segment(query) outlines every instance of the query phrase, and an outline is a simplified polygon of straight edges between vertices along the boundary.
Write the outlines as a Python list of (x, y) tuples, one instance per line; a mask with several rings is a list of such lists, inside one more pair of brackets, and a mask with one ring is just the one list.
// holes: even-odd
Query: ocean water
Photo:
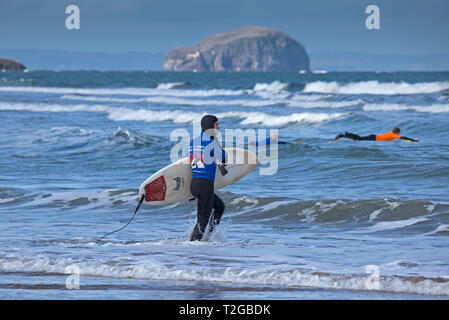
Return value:
[[(153, 72), (65, 72), (32, 71), (24, 73), (0, 72), (0, 299), (448, 299), (449, 293), (449, 72), (409, 73), (175, 73)], [(129, 227), (98, 242), (97, 238), (126, 224), (136, 208), (139, 185), (153, 173), (170, 163), (170, 152), (178, 142), (170, 136), (179, 129), (193, 133), (193, 123), (207, 113), (218, 115), (222, 129), (277, 130), (280, 140), (287, 142), (269, 152), (278, 159), (271, 174), (261, 174), (268, 164), (261, 164), (243, 179), (217, 192), (227, 205), (222, 223), (205, 241), (189, 243), (188, 238), (196, 219), (196, 203), (187, 201), (167, 206), (143, 206)], [(387, 132), (396, 126), (400, 127), (404, 136), (421, 139), (417, 144), (404, 141), (385, 142), (333, 140), (337, 134), (347, 131), (364, 135)]]

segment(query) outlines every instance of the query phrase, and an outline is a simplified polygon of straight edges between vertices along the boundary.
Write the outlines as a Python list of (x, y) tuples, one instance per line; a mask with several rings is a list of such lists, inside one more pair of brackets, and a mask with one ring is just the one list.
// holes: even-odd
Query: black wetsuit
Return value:
[(346, 138), (349, 138), (355, 140), (365, 140), (376, 141), (376, 135), (374, 135), (360, 136), (356, 134), (346, 132), (345, 135)]
[[(190, 236), (190, 241), (201, 240), (203, 236), (207, 226), (210, 220), (209, 232), (212, 232), (219, 223), (225, 209), (224, 203), (214, 192), (214, 183), (217, 166), (214, 160), (215, 159), (224, 164), (226, 160), (226, 154), (219, 144), (215, 140), (214, 136), (209, 135), (206, 131), (213, 128), (218, 119), (212, 115), (207, 115), (202, 118), (201, 122), (202, 132), (200, 136), (192, 140), (189, 150), (189, 157), (192, 169), (193, 178), (190, 187), (191, 194), (198, 200), (197, 222)], [(223, 165), (218, 167), (222, 175), (226, 175), (227, 171)]]
[[(219, 224), (225, 208), (223, 201), (214, 193), (214, 182), (210, 180), (202, 178), (193, 178), (191, 183), (190, 190), (193, 196), (198, 200), (197, 219), (197, 223), (192, 232), (190, 239), (192, 241), (201, 240), (203, 235), (210, 220), (209, 232), (213, 231), (215, 226)], [(212, 221), (211, 219), (212, 214)]]

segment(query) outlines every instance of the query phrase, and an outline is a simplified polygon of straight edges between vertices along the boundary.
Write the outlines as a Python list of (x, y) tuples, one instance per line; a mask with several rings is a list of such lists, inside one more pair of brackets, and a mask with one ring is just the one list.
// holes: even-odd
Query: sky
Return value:
[[(120, 53), (138, 51), (161, 53), (178, 46), (189, 46), (212, 34), (250, 25), (263, 26), (283, 31), (305, 45), (307, 52), (358, 52), (380, 54), (408, 54), (449, 53), (449, 0), (238, 0), (28, 0), (0, 0), (0, 49), (37, 49)], [(80, 10), (80, 30), (67, 30), (65, 23), (67, 16), (65, 10), (68, 5), (77, 5)], [(369, 15), (364, 12), (368, 5), (378, 5), (380, 14), (380, 30), (368, 30), (365, 26), (365, 21)]]

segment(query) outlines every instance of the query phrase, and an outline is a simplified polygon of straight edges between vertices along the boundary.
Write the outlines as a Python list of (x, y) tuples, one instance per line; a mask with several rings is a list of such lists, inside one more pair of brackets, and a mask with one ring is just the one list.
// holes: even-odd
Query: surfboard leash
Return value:
[(128, 223), (119, 229), (113, 231), (109, 233), (108, 233), (102, 237), (97, 240), (96, 242), (98, 242), (105, 238), (106, 237), (114, 233), (122, 230), (125, 228), (132, 222), (136, 215), (145, 197), (145, 195), (144, 193), (141, 197), (137, 206), (131, 219), (127, 222)]

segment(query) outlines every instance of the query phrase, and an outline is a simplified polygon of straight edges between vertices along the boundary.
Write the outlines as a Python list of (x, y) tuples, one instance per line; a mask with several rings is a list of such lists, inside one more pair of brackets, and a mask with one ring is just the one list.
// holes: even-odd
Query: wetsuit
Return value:
[(360, 136), (356, 134), (345, 132), (345, 134), (339, 135), (335, 138), (338, 139), (342, 137), (349, 138), (355, 140), (360, 140), (381, 141), (391, 141), (395, 139), (400, 139), (412, 141), (414, 141), (415, 142), (419, 140), (398, 135), (392, 131), (382, 134), (378, 135), (374, 135)]
[(197, 222), (190, 237), (190, 241), (201, 240), (212, 215), (212, 220), (208, 231), (212, 232), (215, 226), (219, 224), (225, 208), (223, 201), (214, 193), (214, 184), (216, 169), (215, 159), (225, 164), (226, 154), (212, 136), (205, 132), (208, 129), (213, 128), (214, 119), (208, 119), (212, 123), (207, 123), (203, 126), (202, 120), (202, 129), (204, 129), (201, 135), (191, 140), (189, 151), (189, 158), (192, 169), (193, 178), (190, 186), (190, 190), (192, 194), (198, 201), (197, 218)]

